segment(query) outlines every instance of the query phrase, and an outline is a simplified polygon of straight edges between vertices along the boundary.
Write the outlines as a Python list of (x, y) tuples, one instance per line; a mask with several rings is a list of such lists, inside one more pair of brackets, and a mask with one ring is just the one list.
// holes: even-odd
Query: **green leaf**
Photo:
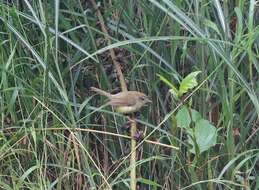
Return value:
[(202, 71), (197, 71), (193, 72), (188, 75), (184, 78), (180, 84), (179, 92), (179, 96), (181, 96), (189, 90), (197, 86), (198, 84), (196, 79), (197, 75)]
[(144, 184), (157, 187), (162, 187), (162, 186), (155, 182), (148, 179), (140, 178), (138, 178), (138, 181)]
[(190, 122), (191, 124), (191, 119), (187, 106), (182, 106), (182, 108), (180, 109), (176, 115), (176, 117), (177, 127), (184, 128), (189, 128)]
[(173, 96), (174, 98), (178, 98), (179, 96), (178, 90), (176, 89), (170, 89), (169, 91)]
[(210, 20), (206, 19), (204, 21), (205, 26), (209, 27), (210, 28), (216, 32), (220, 37), (221, 35), (221, 34), (216, 24)]
[(170, 87), (170, 92), (175, 96), (173, 97), (178, 97), (178, 93), (179, 93), (176, 87), (167, 79), (163, 76), (159, 74), (156, 75), (159, 76), (160, 80), (162, 81)]
[[(194, 155), (195, 153), (195, 144), (194, 139), (195, 139), (200, 153), (201, 153), (208, 150), (208, 149), (216, 144), (217, 135), (217, 131), (215, 127), (211, 124), (210, 124), (208, 120), (200, 119), (195, 123), (195, 127), (191, 135), (192, 135), (192, 139), (191, 137), (189, 137), (188, 142), (192, 145), (192, 149), (189, 151), (192, 152)], [(189, 133), (191, 131), (190, 129)]]
[(201, 119), (202, 119), (202, 118), (201, 114), (197, 111), (193, 109), (191, 109), (191, 118), (193, 122), (195, 122)]

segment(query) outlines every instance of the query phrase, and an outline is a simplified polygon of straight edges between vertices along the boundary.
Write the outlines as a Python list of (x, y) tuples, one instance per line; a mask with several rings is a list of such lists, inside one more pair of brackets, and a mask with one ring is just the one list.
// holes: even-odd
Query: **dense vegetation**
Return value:
[[(259, 190), (259, 80), (259, 4), (254, 0), (204, 1), (182, 0), (54, 0), (0, 0), (0, 112), (1, 116), (0, 143), (0, 189), (119, 189), (129, 189), (136, 169), (137, 189), (191, 189), (204, 190), (243, 189)], [(128, 89), (144, 92), (152, 99), (152, 103), (142, 108), (136, 116), (138, 133), (133, 140), (125, 124), (129, 118), (116, 112), (109, 106), (102, 106), (107, 100), (88, 90), (93, 86), (115, 93), (122, 90), (114, 63), (118, 63), (125, 79)], [(132, 155), (136, 162), (136, 167), (130, 162)], [(137, 147), (132, 149), (131, 143), (137, 143)], [(217, 131), (210, 140), (211, 131)], [(192, 78), (187, 77), (191, 72)]]

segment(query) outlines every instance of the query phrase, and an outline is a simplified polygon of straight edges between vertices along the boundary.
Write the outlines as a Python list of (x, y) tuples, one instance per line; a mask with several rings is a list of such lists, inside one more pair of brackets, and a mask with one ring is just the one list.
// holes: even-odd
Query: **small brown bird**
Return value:
[(137, 111), (148, 102), (152, 102), (145, 94), (137, 91), (132, 91), (120, 92), (116, 94), (111, 94), (103, 90), (93, 87), (91, 87), (91, 90), (98, 93), (99, 94), (105, 96), (110, 100), (108, 103), (109, 105), (113, 106), (116, 110), (117, 112), (125, 114), (132, 113), (136, 112)]

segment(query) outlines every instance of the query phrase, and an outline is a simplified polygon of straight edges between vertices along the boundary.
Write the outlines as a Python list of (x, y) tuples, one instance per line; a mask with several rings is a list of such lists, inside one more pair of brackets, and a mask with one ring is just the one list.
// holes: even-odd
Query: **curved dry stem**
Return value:
[[(131, 150), (134, 152), (131, 154), (130, 165), (131, 170), (130, 175), (130, 184), (131, 190), (135, 190), (136, 188), (136, 146), (137, 142), (136, 141), (133, 137), (135, 134), (137, 129), (136, 124), (136, 122), (133, 117), (132, 120), (135, 122), (131, 122)], [(117, 62), (115, 53), (113, 49), (110, 49), (110, 55), (115, 68), (120, 82), (122, 92), (123, 91), (127, 91), (127, 88), (123, 74), (120, 67), (120, 64)], [(109, 46), (110, 44), (111, 46), (111, 42), (110, 38), (106, 37), (108, 36), (108, 31), (106, 28), (103, 17), (97, 5), (94, 0), (91, 0), (91, 2), (93, 6), (96, 11), (97, 16), (100, 23), (102, 32), (106, 34), (105, 38)]]

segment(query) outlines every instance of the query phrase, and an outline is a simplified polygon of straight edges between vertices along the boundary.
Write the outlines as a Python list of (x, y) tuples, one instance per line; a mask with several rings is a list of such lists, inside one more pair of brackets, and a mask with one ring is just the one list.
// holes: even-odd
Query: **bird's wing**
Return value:
[(131, 106), (135, 105), (135, 103), (134, 99), (129, 99), (126, 101), (120, 98), (112, 98), (110, 102), (109, 103), (110, 105), (115, 106)]

